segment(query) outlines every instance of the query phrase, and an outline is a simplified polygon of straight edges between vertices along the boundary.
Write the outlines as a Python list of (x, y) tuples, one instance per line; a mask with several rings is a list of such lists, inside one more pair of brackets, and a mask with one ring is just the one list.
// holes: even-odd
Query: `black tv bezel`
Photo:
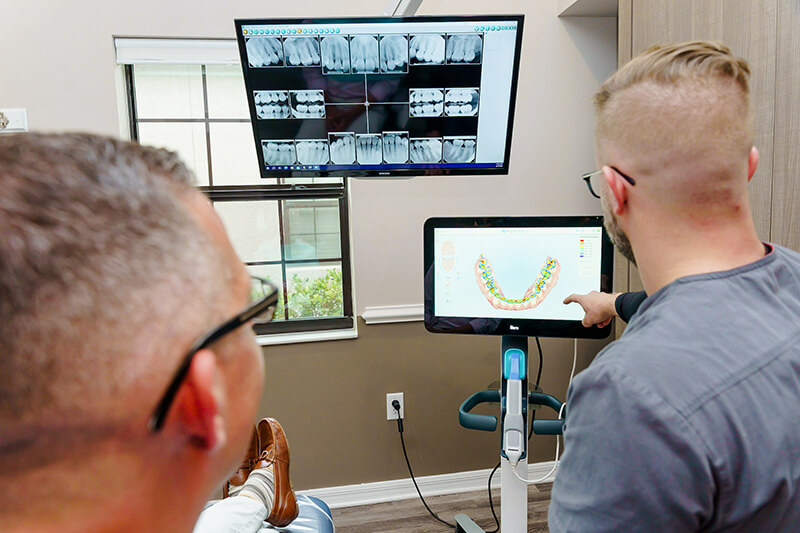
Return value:
[[(234, 19), (242, 71), (244, 79), (260, 174), (263, 179), (282, 178), (334, 177), (351, 177), (406, 178), (419, 176), (466, 175), (505, 175), (509, 174), (510, 157), (522, 42), (524, 15), (455, 15), (449, 16), (379, 17), (345, 17)], [(242, 27), (248, 25), (287, 24), (291, 25), (314, 24), (329, 24), (423, 22), (500, 21), (501, 20), (513, 20), (517, 22), (517, 30), (511, 87), (504, 159), (502, 167), (468, 168), (428, 168), (425, 164), (421, 168), (407, 169), (322, 170), (290, 170), (268, 171), (265, 164), (258, 133), (256, 112), (253, 91), (250, 87), (248, 75), (249, 71)]]
[[(604, 227), (602, 216), (545, 216), (541, 217), (443, 217), (429, 218), (424, 225), (424, 256), (425, 328), (432, 333), (457, 333), (491, 335), (507, 335), (572, 338), (605, 339), (612, 330), (613, 322), (603, 328), (582, 326), (581, 320), (520, 319), (502, 319), (497, 329), (491, 333), (480, 333), (460, 331), (446, 331), (432, 327), (430, 321), (434, 318), (435, 298), (435, 276), (425, 275), (433, 265), (435, 257), (434, 242), (434, 230), (439, 228), (525, 227), (602, 227), (601, 270), (601, 291), (611, 293), (613, 284), (613, 265), (614, 255), (613, 246)], [(448, 317), (468, 321), (487, 317)]]

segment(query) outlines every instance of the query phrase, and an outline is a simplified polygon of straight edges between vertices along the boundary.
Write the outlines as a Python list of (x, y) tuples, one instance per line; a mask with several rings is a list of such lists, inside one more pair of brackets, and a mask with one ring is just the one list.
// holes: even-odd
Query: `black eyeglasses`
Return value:
[[(602, 169), (593, 172), (587, 173), (582, 175), (582, 178), (585, 182), (591, 194), (596, 198), (602, 198), (599, 194), (595, 192), (591, 184), (591, 177), (603, 173)], [(636, 183), (634, 179), (624, 173), (614, 166), (608, 166), (617, 173), (632, 185), (632, 187)]]
[(223, 336), (249, 322), (258, 323), (265, 323), (272, 320), (278, 300), (278, 289), (268, 281), (257, 277), (251, 277), (250, 290), (250, 305), (240, 313), (200, 337), (184, 357), (178, 369), (152, 414), (148, 423), (149, 429), (153, 432), (157, 432), (162, 428), (169, 410), (173, 402), (182, 382), (185, 378), (195, 353), (207, 347)]

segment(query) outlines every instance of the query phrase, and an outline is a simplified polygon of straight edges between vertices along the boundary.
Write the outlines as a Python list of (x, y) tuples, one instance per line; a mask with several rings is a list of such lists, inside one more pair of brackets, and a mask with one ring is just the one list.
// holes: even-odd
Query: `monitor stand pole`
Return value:
[[(501, 390), (480, 391), (469, 397), (461, 406), (459, 412), (459, 423), (466, 428), (493, 432), (497, 426), (497, 418), (493, 416), (472, 414), (470, 410), (480, 403), (499, 402), (501, 409), (501, 525), (503, 533), (523, 533), (527, 531), (527, 483), (523, 480), (527, 478), (527, 413), (529, 404), (546, 405), (558, 413), (562, 403), (550, 395), (534, 392), (528, 394), (528, 338), (523, 336), (502, 336)], [(538, 434), (562, 434), (563, 420), (534, 420), (534, 432)], [(457, 533), (485, 533), (482, 529), (463, 513), (455, 516)], [(511, 471), (515, 462), (518, 477)]]

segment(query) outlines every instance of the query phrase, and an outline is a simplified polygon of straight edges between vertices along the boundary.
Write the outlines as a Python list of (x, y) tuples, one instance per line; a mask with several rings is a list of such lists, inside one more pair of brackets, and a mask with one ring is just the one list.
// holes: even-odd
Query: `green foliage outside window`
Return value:
[(342, 271), (335, 269), (331, 269), (322, 277), (311, 279), (304, 279), (294, 274), (289, 285), (289, 318), (295, 318), (339, 316), (343, 316), (343, 310), (342, 297), (343, 293), (342, 280)]
[[(336, 269), (328, 270), (324, 276), (312, 279), (304, 278), (295, 273), (292, 277), (289, 286), (289, 319), (319, 317), (343, 316), (343, 306), (342, 297), (343, 293), (342, 278), (342, 272)], [(275, 320), (284, 319), (284, 305), (282, 294), (279, 299), (275, 314)]]

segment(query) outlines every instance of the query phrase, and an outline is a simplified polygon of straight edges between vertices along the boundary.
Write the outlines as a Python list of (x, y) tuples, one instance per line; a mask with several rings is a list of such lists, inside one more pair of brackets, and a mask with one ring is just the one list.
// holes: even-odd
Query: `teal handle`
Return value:
[(559, 435), (563, 434), (563, 426), (564, 422), (563, 420), (535, 419), (533, 422), (533, 432), (538, 435)]
[[(558, 435), (563, 434), (564, 419), (535, 419), (533, 423), (533, 432), (538, 435)], [(529, 405), (543, 405), (549, 407), (554, 410), (557, 414), (560, 413), (563, 405), (559, 400), (549, 394), (529, 392)], [(566, 417), (566, 408), (565, 411), (562, 416)]]
[(495, 431), (497, 426), (497, 417), (486, 415), (471, 414), (469, 411), (481, 403), (495, 402), (500, 402), (500, 391), (496, 390), (480, 391), (472, 395), (463, 402), (459, 409), (459, 422), (464, 428), (487, 431)]
[(562, 404), (559, 400), (552, 396), (548, 394), (534, 392), (530, 392), (528, 400), (529, 405), (542, 405), (552, 408), (557, 414), (561, 410)]

